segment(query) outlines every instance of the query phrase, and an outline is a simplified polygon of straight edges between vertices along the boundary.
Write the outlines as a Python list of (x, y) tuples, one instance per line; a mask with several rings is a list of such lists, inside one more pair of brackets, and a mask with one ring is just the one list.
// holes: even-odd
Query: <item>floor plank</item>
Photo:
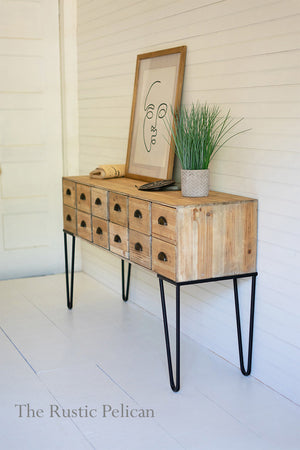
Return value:
[[(128, 449), (202, 449), (206, 450), (247, 449), (298, 450), (300, 439), (300, 408), (251, 377), (244, 378), (236, 368), (184, 335), (181, 336), (182, 354), (182, 388), (176, 395), (169, 388), (162, 322), (135, 304), (122, 302), (121, 298), (84, 273), (76, 273), (74, 307), (71, 312), (66, 307), (64, 275), (4, 281), (0, 281), (0, 349), (1, 353), (0, 392), (1, 448), (24, 449)], [(38, 409), (43, 410), (42, 417), (36, 417)], [(174, 330), (170, 328), (171, 339), (174, 339)], [(146, 410), (150, 417), (134, 417), (138, 415), (147, 415)]]

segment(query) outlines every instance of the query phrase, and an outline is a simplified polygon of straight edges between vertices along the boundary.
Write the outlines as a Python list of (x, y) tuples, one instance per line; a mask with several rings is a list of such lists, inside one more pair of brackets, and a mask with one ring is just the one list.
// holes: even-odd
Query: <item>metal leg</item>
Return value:
[(122, 266), (122, 297), (123, 301), (127, 301), (128, 300), (129, 292), (130, 281), (131, 269), (131, 263), (128, 263), (127, 281), (126, 288), (126, 293), (125, 290), (125, 284), (124, 265), (124, 261), (122, 258), (121, 262)]
[(72, 235), (72, 249), (71, 270), (71, 274), (70, 287), (69, 284), (69, 278), (68, 261), (68, 257), (67, 238), (67, 234), (68, 233), (64, 232), (64, 241), (65, 263), (65, 267), (66, 283), (67, 305), (69, 309), (72, 309), (73, 305), (73, 293), (74, 277), (74, 273), (75, 251), (75, 237), (76, 236)]
[(241, 371), (243, 375), (248, 376), (251, 372), (252, 357), (253, 339), (254, 314), (255, 302), (255, 296), (256, 278), (257, 274), (253, 274), (252, 277), (251, 295), (250, 316), (249, 330), (248, 351), (248, 356), (247, 369), (245, 369), (244, 363), (242, 339), (241, 328), (240, 311), (239, 306), (239, 299), (237, 282), (237, 278), (235, 276), (233, 279), (234, 290), (235, 304), (236, 315), (237, 331), (239, 352), (240, 366)]
[(180, 284), (176, 284), (176, 383), (174, 383), (174, 379), (172, 363), (168, 325), (166, 306), (164, 289), (163, 280), (159, 278), (160, 289), (162, 309), (164, 328), (166, 346), (168, 365), (170, 384), (171, 387), (174, 392), (178, 392), (180, 389)]

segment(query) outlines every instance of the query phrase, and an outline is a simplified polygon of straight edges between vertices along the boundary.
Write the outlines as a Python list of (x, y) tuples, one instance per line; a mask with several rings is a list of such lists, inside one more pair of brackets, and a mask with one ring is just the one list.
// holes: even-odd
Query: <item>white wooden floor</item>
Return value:
[[(76, 277), (74, 309), (69, 312), (65, 305), (65, 283), (63, 275), (0, 282), (0, 424), (0, 449), (66, 449), (137, 450), (170, 449), (233, 450), (237, 449), (290, 450), (300, 448), (300, 414), (299, 407), (266, 387), (252, 377), (243, 377), (238, 369), (186, 337), (182, 335), (182, 390), (175, 395), (169, 387), (162, 322), (132, 303), (123, 303), (119, 296), (83, 273), (77, 273)], [(153, 409), (155, 417), (103, 417), (103, 405), (121, 411), (121, 406), (135, 415)], [(97, 417), (62, 417), (62, 409), (75, 409), (74, 413), (84, 415), (87, 410)]]

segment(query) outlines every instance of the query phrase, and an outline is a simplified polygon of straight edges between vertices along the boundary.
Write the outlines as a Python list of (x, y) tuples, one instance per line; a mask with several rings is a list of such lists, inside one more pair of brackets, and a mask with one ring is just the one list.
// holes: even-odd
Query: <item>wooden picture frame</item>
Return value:
[(174, 48), (143, 54), (137, 56), (134, 89), (128, 142), (125, 177), (149, 181), (153, 181), (161, 179), (172, 179), (174, 156), (174, 143), (170, 139), (163, 119), (170, 114), (171, 107), (175, 110), (180, 107), (187, 46), (182, 46)]

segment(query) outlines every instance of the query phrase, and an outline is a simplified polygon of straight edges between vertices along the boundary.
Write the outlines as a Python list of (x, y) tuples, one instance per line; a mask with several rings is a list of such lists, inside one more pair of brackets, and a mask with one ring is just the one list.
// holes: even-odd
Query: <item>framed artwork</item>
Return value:
[(186, 55), (186, 46), (173, 48), (139, 55), (137, 57), (133, 98), (128, 142), (126, 166), (126, 177), (150, 181), (162, 179), (171, 179), (172, 175), (174, 159), (174, 143), (170, 139), (164, 122), (171, 113), (171, 108), (176, 109), (180, 107)]

